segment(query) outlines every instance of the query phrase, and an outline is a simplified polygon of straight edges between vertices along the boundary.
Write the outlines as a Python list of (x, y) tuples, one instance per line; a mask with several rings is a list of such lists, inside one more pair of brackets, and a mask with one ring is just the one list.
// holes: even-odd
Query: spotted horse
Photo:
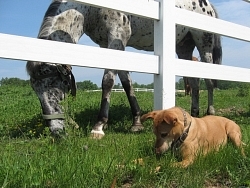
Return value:
[[(126, 14), (122, 12), (110, 10), (102, 8), (97, 8), (71, 1), (61, 0), (53, 0), (45, 14), (38, 36), (38, 38), (48, 40), (59, 41), (69, 43), (77, 43), (84, 33), (90, 37), (93, 41), (101, 47), (118, 50), (125, 50), (126, 45), (139, 50), (154, 51), (154, 21), (148, 19)], [(69, 66), (48, 63), (28, 61), (26, 67), (30, 77), (31, 84), (39, 99), (41, 104), (44, 117), (53, 135), (59, 135), (65, 132), (64, 123), (63, 109), (60, 105), (60, 101), (64, 100), (66, 93), (70, 90), (75, 90), (73, 75)], [(176, 25), (176, 51), (178, 58), (182, 59), (191, 60), (193, 51), (195, 47), (197, 48), (202, 62), (221, 64), (222, 50), (220, 36), (210, 33), (190, 28), (184, 26)], [(131, 131), (139, 131), (143, 129), (140, 119), (140, 109), (132, 87), (132, 80), (128, 71), (106, 69), (104, 73), (102, 81), (102, 96), (99, 113), (96, 122), (91, 131), (91, 136), (95, 138), (100, 138), (104, 136), (103, 128), (108, 123), (108, 118), (111, 90), (114, 85), (116, 76), (118, 75), (125, 91), (131, 108), (133, 119)], [(176, 7), (184, 9), (208, 16), (213, 17), (218, 17), (215, 9), (208, 0), (175, 0)], [(194, 117), (199, 115), (199, 79), (195, 78), (189, 78), (189, 82), (192, 89), (192, 96), (191, 113)], [(215, 112), (213, 105), (213, 82), (210, 80), (206, 80), (208, 92), (208, 105), (207, 114), (214, 114)]]

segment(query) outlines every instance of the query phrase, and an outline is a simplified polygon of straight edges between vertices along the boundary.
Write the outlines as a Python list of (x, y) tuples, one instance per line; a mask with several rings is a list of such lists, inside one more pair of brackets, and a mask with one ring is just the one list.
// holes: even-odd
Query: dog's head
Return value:
[(184, 130), (184, 117), (183, 112), (180, 108), (176, 107), (174, 107), (167, 110), (163, 110), (153, 111), (146, 114), (141, 117), (142, 122), (148, 119), (153, 119), (153, 130), (156, 137), (155, 148), (157, 153), (159, 154), (164, 152), (168, 150), (171, 146), (172, 142), (178, 139), (183, 132)]

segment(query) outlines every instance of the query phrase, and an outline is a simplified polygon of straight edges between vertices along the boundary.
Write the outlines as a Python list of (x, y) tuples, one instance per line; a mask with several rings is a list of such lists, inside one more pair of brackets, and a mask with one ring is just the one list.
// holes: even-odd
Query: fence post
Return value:
[(175, 1), (169, 0), (158, 0), (160, 6), (159, 10), (160, 14), (160, 21), (155, 21), (154, 26), (154, 53), (159, 56), (159, 74), (154, 76), (154, 109), (164, 109), (169, 108), (175, 105), (175, 73), (174, 69), (175, 51), (175, 45), (176, 41), (175, 32), (175, 19), (173, 19), (175, 6)]

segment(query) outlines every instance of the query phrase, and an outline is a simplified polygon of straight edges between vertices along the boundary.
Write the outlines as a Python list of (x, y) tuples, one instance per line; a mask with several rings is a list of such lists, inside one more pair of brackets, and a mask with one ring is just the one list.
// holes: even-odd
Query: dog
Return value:
[(231, 120), (224, 117), (209, 115), (199, 118), (192, 117), (192, 116), (180, 107), (173, 107), (166, 110), (161, 110), (153, 111), (143, 115), (141, 118), (142, 122), (148, 119), (153, 119), (153, 130), (156, 137), (155, 145), (155, 149), (157, 154), (161, 154), (170, 149), (170, 147), (173, 151), (178, 153), (182, 159), (182, 161), (173, 164), (173, 166), (180, 167), (186, 167), (193, 163), (198, 154), (200, 153), (204, 155), (214, 150), (217, 151), (228, 142), (228, 138), (240, 149), (243, 156), (245, 156), (243, 148), (242, 136), (240, 128), (235, 122)]

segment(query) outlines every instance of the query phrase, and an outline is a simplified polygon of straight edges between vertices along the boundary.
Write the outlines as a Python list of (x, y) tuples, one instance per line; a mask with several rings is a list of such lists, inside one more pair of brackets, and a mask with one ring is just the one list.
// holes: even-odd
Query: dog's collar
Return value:
[[(184, 141), (188, 135), (190, 127), (191, 127), (192, 120), (191, 118), (190, 124), (189, 122), (188, 128), (184, 131), (180, 137), (171, 144), (171, 149), (174, 150), (178, 149)], [(184, 127), (188, 126), (187, 125), (187, 118), (185, 110), (181, 109), (182, 113), (183, 111), (184, 121)]]

